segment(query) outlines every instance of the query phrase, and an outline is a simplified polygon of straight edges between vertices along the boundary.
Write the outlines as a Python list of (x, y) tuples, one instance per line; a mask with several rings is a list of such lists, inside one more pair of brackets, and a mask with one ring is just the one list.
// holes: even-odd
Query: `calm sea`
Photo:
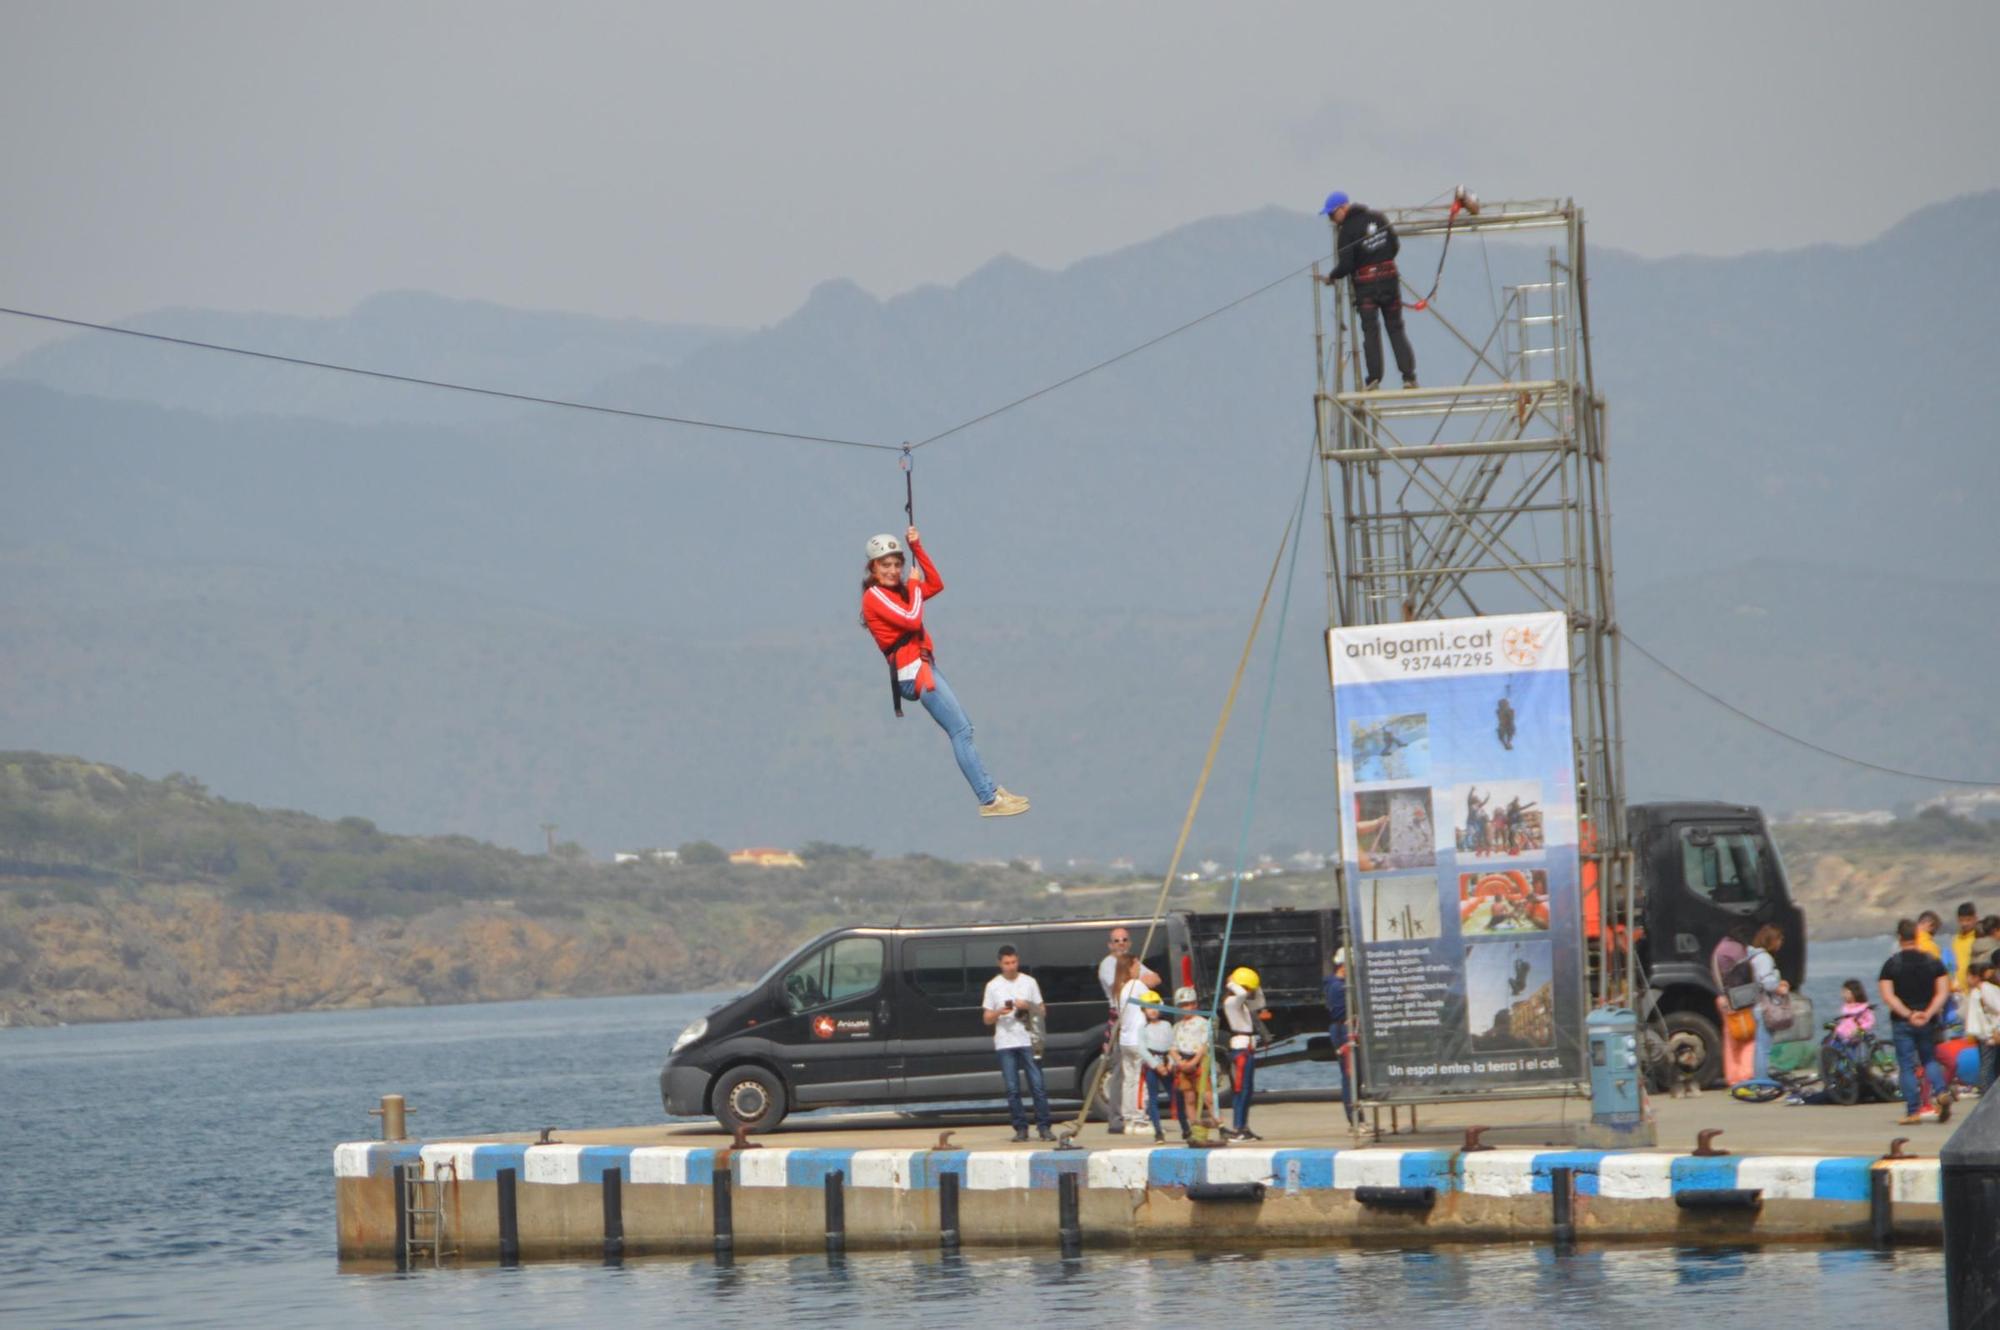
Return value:
[[(1943, 1323), (1938, 1252), (1587, 1250), (1563, 1256), (1529, 1245), (1461, 1249), (1277, 1252), (1254, 1256), (973, 1254), (953, 1261), (922, 1255), (742, 1259), (725, 1271), (704, 1260), (649, 1260), (614, 1269), (575, 1265), (394, 1274), (341, 1272), (335, 1261), (330, 1145), (376, 1134), (366, 1110), (384, 1091), (408, 1094), (422, 1136), (657, 1120), (656, 1071), (668, 1041), (710, 998), (673, 996), (108, 1025), (0, 1033), (0, 1326), (475, 1324), (483, 1327), (686, 1322), (722, 1330), (779, 1325), (1096, 1323), (1131, 1316), (1150, 1326), (1271, 1323), (1273, 1318), (1394, 1320), (1399, 1327), (1498, 1325), (1531, 1316), (1549, 1326), (1760, 1319), (1770, 1324)], [(1884, 949), (1839, 944), (1815, 958), (1814, 996)]]

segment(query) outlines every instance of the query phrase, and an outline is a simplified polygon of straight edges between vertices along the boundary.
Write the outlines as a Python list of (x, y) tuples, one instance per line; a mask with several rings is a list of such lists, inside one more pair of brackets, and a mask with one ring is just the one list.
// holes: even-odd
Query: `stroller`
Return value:
[(1821, 1082), (1828, 1102), (1844, 1106), (1851, 1106), (1864, 1100), (1889, 1103), (1901, 1102), (1897, 1065), (1893, 1046), (1879, 1038), (1872, 1029), (1861, 1031), (1852, 1039), (1841, 1039), (1836, 1035), (1837, 1019), (1825, 1022), (1819, 1054)]

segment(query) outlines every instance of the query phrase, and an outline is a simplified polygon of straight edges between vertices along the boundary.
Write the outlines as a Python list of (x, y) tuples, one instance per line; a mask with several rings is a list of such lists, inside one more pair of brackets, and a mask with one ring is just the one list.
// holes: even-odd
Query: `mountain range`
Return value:
[[(231, 796), (534, 847), (546, 820), (599, 851), (706, 836), (738, 843), (816, 839), (971, 856), (1086, 855), (1164, 859), (1311, 446), (1312, 313), (1303, 277), (1045, 397), (942, 438), (914, 454), (915, 512), (949, 584), (933, 615), (943, 665), (967, 704), (996, 775), (1037, 800), (1013, 825), (981, 823), (927, 718), (890, 719), (879, 659), (853, 622), (862, 537), (903, 524), (897, 455), (523, 407), (90, 334), (47, 345), (0, 370), (0, 746), (88, 753), (144, 772), (195, 770)], [(1990, 437), (2000, 392), (1980, 361), (2000, 333), (2000, 228), (1990, 194), (1923, 209), (1869, 244), (1705, 259), (1638, 259), (1593, 236), (1592, 299), (1598, 386), (1609, 402), (1620, 619), (1632, 637), (1711, 690), (1783, 728), (1884, 764), (1992, 780), (2000, 728), (1983, 686), (2000, 596), (1987, 504), (2000, 478)], [(637, 409), (876, 442), (919, 441), (1075, 372), (1307, 264), (1327, 243), (1315, 219), (1275, 210), (1202, 222), (1053, 273), (1001, 257), (956, 283), (879, 300), (846, 281), (823, 283), (789, 319), (756, 331), (583, 319), (398, 294), (329, 321), (167, 310), (133, 322), (150, 330)], [(1735, 797), (1780, 809), (1907, 802), (1932, 786), (1834, 762), (1733, 718), (1627, 651), (1625, 701), (1632, 796)], [(1318, 633), (1325, 619), (1317, 544), (1301, 558), (1256, 826), (1259, 842), (1331, 845), (1330, 727)], [(1438, 305), (1479, 312), (1490, 286), (1546, 272), (1542, 250), (1498, 242), (1454, 246)], [(1196, 844), (1226, 849), (1241, 815), (1260, 665), (1222, 761)], [(1455, 375), (1454, 344), (1419, 318), (1416, 349), (1429, 378)]]

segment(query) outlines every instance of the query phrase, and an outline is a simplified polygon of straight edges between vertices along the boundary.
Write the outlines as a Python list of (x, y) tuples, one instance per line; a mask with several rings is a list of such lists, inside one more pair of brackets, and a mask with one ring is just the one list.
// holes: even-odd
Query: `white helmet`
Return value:
[(906, 557), (905, 547), (896, 535), (884, 533), (869, 537), (865, 547), (867, 559), (871, 562), (877, 559), (893, 555)]

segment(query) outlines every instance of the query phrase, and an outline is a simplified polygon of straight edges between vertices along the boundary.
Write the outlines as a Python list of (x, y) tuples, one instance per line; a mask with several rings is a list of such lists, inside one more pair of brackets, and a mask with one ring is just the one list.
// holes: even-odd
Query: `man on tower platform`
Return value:
[(1328, 195), (1321, 211), (1335, 222), (1337, 238), (1334, 269), (1322, 279), (1328, 286), (1349, 277), (1351, 292), (1362, 319), (1366, 391), (1378, 389), (1382, 374), (1381, 331), (1385, 323), (1405, 391), (1417, 388), (1415, 358), (1404, 327), (1398, 270), (1395, 261), (1400, 246), (1392, 225), (1383, 214), (1351, 201), (1346, 193), (1336, 191)]

